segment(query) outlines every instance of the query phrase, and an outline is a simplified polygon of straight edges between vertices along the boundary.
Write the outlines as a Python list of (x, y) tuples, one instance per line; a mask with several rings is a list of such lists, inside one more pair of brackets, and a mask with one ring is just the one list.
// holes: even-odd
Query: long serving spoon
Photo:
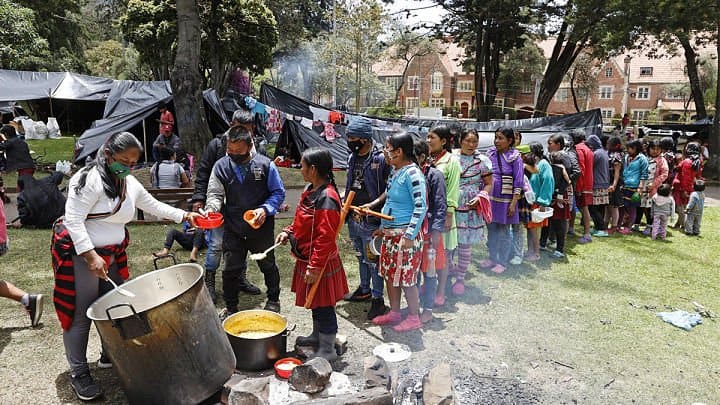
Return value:
[(249, 259), (257, 261), (262, 260), (266, 258), (268, 253), (280, 245), (282, 244), (280, 243), (276, 243), (276, 244), (270, 247), (263, 252), (250, 254)]
[(119, 294), (132, 298), (136, 297), (136, 295), (135, 294), (124, 289), (119, 287), (110, 277), (106, 277), (105, 280), (110, 282), (114, 287), (114, 288)]

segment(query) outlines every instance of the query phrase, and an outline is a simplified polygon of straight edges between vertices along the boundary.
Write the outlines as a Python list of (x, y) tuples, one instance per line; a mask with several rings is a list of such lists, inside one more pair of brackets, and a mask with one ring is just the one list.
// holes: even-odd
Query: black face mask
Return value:
[(232, 159), (231, 160), (237, 164), (241, 164), (247, 160), (250, 155), (250, 153), (242, 154), (229, 154), (228, 152), (228, 156)]
[(354, 141), (348, 141), (348, 146), (352, 152), (357, 153), (364, 145), (365, 144), (363, 140), (358, 140)]

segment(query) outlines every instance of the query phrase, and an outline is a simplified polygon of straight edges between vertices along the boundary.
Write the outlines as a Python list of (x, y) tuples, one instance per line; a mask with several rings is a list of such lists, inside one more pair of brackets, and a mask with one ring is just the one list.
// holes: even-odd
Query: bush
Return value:
[(392, 105), (386, 105), (388, 106), (374, 107), (367, 107), (366, 113), (371, 116), (391, 118), (399, 118), (402, 116), (402, 112), (399, 107)]

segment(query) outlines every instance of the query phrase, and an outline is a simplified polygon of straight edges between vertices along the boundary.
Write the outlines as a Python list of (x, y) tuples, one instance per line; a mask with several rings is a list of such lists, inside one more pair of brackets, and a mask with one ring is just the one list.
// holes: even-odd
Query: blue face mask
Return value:
[(120, 163), (116, 161), (109, 165), (109, 169), (111, 173), (112, 173), (120, 179), (122, 179), (126, 177), (130, 174), (131, 171), (129, 167)]

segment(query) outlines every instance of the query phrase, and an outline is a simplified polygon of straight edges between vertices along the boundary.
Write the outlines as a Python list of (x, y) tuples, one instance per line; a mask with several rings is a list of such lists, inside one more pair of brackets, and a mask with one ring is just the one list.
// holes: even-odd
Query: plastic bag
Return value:
[(47, 139), (49, 132), (48, 127), (41, 121), (38, 121), (34, 122), (35, 139), (42, 140)]
[(47, 125), (48, 133), (48, 138), (52, 139), (56, 139), (61, 137), (61, 133), (60, 130), (59, 125), (56, 118), (54, 117), (50, 117), (49, 116)]
[(35, 136), (35, 127), (34, 123), (35, 122), (30, 119), (24, 119), (23, 118), (22, 123), (25, 133), (25, 139), (37, 139)]
[(71, 164), (69, 161), (61, 160), (56, 162), (55, 171), (60, 172), (66, 175), (70, 173), (71, 169)]

